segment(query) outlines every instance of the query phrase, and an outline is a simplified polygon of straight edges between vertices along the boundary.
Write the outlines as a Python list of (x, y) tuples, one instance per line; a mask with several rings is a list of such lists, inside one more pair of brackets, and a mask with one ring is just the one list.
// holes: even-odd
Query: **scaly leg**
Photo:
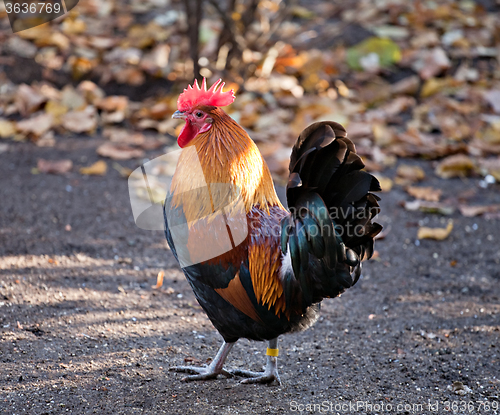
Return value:
[(220, 374), (221, 374), (227, 377), (232, 377), (232, 374), (225, 370), (223, 368), (224, 363), (232, 347), (234, 346), (235, 342), (229, 343), (224, 342), (213, 360), (208, 367), (184, 366), (178, 366), (169, 368), (169, 370), (185, 373), (193, 373), (193, 375), (187, 376), (182, 379), (183, 381), (204, 380), (214, 379)]
[(238, 369), (230, 370), (229, 373), (236, 376), (241, 376), (249, 378), (244, 380), (240, 383), (252, 384), (250, 383), (274, 383), (281, 384), (278, 372), (277, 363), (278, 347), (277, 349), (278, 337), (269, 341), (268, 349), (267, 354), (267, 361), (266, 366), (264, 372), (256, 372)]

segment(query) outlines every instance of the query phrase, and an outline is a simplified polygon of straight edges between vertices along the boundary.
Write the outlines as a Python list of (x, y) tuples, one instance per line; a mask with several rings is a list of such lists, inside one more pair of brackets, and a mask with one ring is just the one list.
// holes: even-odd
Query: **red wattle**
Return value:
[(187, 121), (182, 129), (180, 133), (177, 141), (179, 146), (183, 148), (196, 136), (198, 132), (191, 122)]

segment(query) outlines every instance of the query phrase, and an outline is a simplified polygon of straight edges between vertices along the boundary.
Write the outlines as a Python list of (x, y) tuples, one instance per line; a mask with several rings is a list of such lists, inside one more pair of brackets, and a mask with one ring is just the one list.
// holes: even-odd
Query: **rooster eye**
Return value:
[(203, 115), (203, 113), (201, 112), (196, 112), (195, 115), (196, 117), (201, 118)]

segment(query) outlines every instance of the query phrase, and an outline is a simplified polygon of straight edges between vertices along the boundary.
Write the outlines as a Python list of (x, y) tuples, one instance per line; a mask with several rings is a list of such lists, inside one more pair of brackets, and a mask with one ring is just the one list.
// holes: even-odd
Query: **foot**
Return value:
[(228, 354), (235, 343), (228, 343), (224, 342), (214, 359), (209, 366), (205, 367), (189, 366), (178, 366), (169, 368), (169, 370), (184, 373), (190, 373), (193, 375), (184, 377), (182, 381), (206, 380), (218, 378), (216, 377), (221, 374), (227, 377), (233, 377), (230, 373), (223, 369), (223, 365)]
[(263, 372), (255, 372), (246, 370), (236, 369), (227, 371), (232, 375), (237, 376), (246, 377), (247, 379), (242, 380), (241, 383), (246, 384), (257, 384), (255, 383), (263, 384), (267, 384), (282, 385), (279, 377), (278, 372), (276, 367), (269, 367), (269, 364)]
[(187, 366), (180, 366), (170, 367), (169, 370), (181, 373), (189, 373), (193, 375), (182, 378), (182, 382), (183, 381), (206, 380), (218, 378), (219, 373), (227, 377), (232, 377), (233, 375), (227, 371), (223, 369), (217, 369), (211, 365), (207, 367)]

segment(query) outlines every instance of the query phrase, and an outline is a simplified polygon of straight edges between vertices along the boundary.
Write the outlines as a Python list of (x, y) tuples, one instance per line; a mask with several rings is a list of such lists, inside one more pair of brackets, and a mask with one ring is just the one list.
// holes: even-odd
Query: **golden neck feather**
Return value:
[[(227, 195), (220, 195), (220, 202), (214, 199), (214, 191), (207, 192), (205, 182), (208, 186), (219, 183), (226, 184), (231, 184), (233, 188), (238, 190), (247, 213), (256, 205), (269, 213), (269, 206), (279, 206), (283, 208), (276, 194), (270, 172), (256, 145), (242, 128), (221, 109), (217, 108), (209, 112), (213, 120), (213, 124), (209, 131), (197, 135), (184, 149), (178, 161), (176, 172), (172, 181), (171, 191), (174, 195), (173, 201), (175, 206), (183, 205), (186, 217), (198, 218), (214, 212), (220, 203), (224, 206)], [(195, 206), (188, 208), (186, 204), (193, 205), (193, 201)], [(186, 208), (193, 211), (188, 215)]]

